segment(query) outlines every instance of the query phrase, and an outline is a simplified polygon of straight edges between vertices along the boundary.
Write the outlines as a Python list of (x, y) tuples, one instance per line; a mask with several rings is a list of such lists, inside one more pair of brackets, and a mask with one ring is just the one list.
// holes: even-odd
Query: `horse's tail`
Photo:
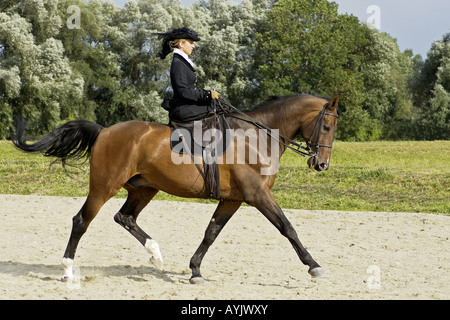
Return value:
[(40, 141), (30, 144), (29, 145), (23, 135), (25, 128), (23, 121), (20, 122), (17, 134), (17, 139), (13, 139), (13, 142), (16, 147), (26, 152), (42, 153), (44, 156), (53, 157), (58, 157), (61, 161), (64, 168), (68, 160), (78, 160), (85, 157), (89, 159), (92, 148), (99, 134), (103, 127), (97, 124), (84, 120), (74, 120), (66, 123), (43, 137)]

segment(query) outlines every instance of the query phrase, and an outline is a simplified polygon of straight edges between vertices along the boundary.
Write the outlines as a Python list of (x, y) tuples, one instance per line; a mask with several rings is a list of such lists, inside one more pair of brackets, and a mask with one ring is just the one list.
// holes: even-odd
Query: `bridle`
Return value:
[[(265, 125), (251, 118), (245, 113), (233, 106), (226, 99), (221, 98), (217, 100), (218, 109), (215, 105), (214, 110), (220, 109), (226, 113), (230, 109), (245, 117), (247, 119), (243, 119), (239, 117), (234, 117), (236, 118), (251, 123), (260, 129), (265, 130), (266, 134), (287, 148), (304, 157), (311, 158), (319, 156), (319, 147), (332, 148), (332, 145), (328, 145), (320, 144), (320, 137), (321, 129), (325, 116), (331, 116), (339, 119), (339, 113), (335, 114), (328, 112), (329, 103), (325, 104), (323, 108), (316, 117), (313, 118), (311, 122), (299, 129), (300, 132), (315, 122), (313, 130), (309, 140), (307, 141), (306, 146), (278, 133), (277, 137), (271, 134), (272, 129)], [(288, 143), (282, 142), (279, 138), (284, 140)], [(311, 149), (315, 147), (315, 151)], [(214, 99), (214, 103), (216, 103)]]
[[(320, 144), (320, 140), (321, 130), (325, 116), (330, 116), (334, 117), (338, 119), (340, 114), (334, 114), (326, 111), (329, 107), (329, 103), (327, 103), (319, 114), (314, 118), (306, 125), (299, 129), (301, 131), (311, 125), (315, 122), (314, 127), (311, 134), (306, 147), (310, 151), (309, 157), (313, 157), (318, 156), (320, 147), (328, 148), (332, 149), (332, 145)], [(315, 148), (316, 151), (313, 151), (312, 148)]]

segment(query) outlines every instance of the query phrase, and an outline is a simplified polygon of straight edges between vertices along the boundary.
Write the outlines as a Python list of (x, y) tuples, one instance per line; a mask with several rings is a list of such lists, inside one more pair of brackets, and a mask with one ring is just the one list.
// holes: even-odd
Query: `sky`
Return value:
[[(339, 13), (343, 14), (346, 13), (355, 15), (363, 22), (369, 21), (374, 25), (382, 32), (386, 32), (396, 39), (401, 51), (408, 49), (412, 49), (414, 54), (419, 54), (425, 59), (433, 41), (442, 39), (444, 34), (450, 32), (450, 0), (334, 0), (339, 6)], [(122, 7), (128, 0), (110, 0)], [(181, 3), (187, 6), (197, 0), (181, 0)], [(232, 0), (239, 3), (242, 0)]]

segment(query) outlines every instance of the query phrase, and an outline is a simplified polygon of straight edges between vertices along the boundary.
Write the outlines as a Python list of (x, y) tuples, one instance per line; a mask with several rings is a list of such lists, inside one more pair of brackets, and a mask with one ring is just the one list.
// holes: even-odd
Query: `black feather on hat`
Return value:
[(165, 33), (155, 33), (155, 35), (158, 35), (158, 39), (162, 40), (162, 50), (157, 54), (161, 59), (165, 59), (165, 58), (172, 50), (171, 45), (170, 47), (170, 42), (176, 39), (190, 39), (194, 41), (199, 41), (201, 40), (198, 36), (197, 32), (188, 28), (184, 27), (183, 28), (173, 29)]

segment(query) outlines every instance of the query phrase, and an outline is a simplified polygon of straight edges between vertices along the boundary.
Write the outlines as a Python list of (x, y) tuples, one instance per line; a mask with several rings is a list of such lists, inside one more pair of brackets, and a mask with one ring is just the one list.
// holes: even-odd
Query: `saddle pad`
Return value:
[[(188, 123), (177, 123), (175, 128), (171, 122), (171, 133), (170, 146), (172, 151), (177, 153), (187, 155), (194, 155), (203, 156), (203, 150), (208, 147), (215, 151), (215, 156), (220, 156), (225, 153), (230, 143), (230, 138), (229, 125), (224, 115), (215, 115), (217, 116), (210, 117), (200, 120)], [(185, 146), (185, 142), (187, 144), (187, 149)], [(183, 143), (182, 138), (186, 141)]]

